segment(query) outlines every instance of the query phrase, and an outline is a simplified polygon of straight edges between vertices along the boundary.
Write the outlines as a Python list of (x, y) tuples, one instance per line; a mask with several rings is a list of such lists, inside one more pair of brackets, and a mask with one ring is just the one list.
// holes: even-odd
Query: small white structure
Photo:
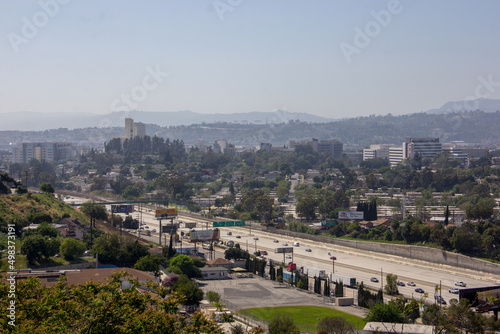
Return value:
[(202, 275), (202, 279), (205, 280), (214, 280), (227, 279), (228, 277), (228, 269), (223, 267), (203, 267), (205, 268), (201, 268)]

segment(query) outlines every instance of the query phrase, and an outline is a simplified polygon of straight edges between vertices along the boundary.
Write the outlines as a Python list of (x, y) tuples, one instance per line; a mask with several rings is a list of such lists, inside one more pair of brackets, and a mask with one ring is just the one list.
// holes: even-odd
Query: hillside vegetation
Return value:
[(27, 226), (32, 222), (38, 222), (38, 217), (43, 217), (47, 215), (52, 216), (54, 223), (65, 217), (74, 217), (87, 223), (88, 219), (85, 215), (50, 194), (36, 193), (27, 193), (22, 195), (0, 195), (0, 232), (6, 233), (8, 224), (14, 223), (16, 226), (16, 234), (20, 235), (23, 227)]

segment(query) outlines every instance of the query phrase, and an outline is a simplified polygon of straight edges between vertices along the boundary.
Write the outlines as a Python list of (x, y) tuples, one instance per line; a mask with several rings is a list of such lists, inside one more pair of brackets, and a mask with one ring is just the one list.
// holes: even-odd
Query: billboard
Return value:
[(364, 212), (362, 211), (353, 211), (355, 212), (349, 211), (340, 211), (339, 214), (339, 219), (350, 220), (363, 220), (364, 216)]
[(114, 213), (129, 213), (134, 212), (134, 206), (132, 205), (111, 205), (111, 212)]
[(283, 247), (279, 248), (276, 248), (275, 252), (278, 253), (293, 253), (293, 247)]
[(177, 224), (172, 225), (170, 224), (166, 225), (162, 225), (161, 229), (162, 233), (165, 233), (170, 234), (171, 232), (176, 233), (176, 232), (178, 228)]
[(192, 230), (190, 233), (190, 238), (191, 242), (197, 242), (210, 241), (219, 240), (219, 230), (217, 229), (209, 229), (205, 230)]
[(158, 218), (174, 218), (178, 216), (178, 209), (176, 208), (169, 208), (167, 209), (156, 209), (155, 212), (155, 217)]

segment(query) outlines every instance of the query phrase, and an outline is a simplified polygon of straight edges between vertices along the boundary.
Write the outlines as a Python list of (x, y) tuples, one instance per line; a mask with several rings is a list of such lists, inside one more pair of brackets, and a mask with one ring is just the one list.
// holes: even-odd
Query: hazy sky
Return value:
[(74, 0), (0, 1), (0, 113), (22, 111), (107, 113), (118, 110), (174, 111), (187, 110), (202, 113), (223, 113), (283, 110), (308, 113), (335, 118), (387, 113), (402, 114), (436, 108), (447, 102), (477, 97), (500, 98), (500, 1), (413, 1), (255, 0), (139, 1)]

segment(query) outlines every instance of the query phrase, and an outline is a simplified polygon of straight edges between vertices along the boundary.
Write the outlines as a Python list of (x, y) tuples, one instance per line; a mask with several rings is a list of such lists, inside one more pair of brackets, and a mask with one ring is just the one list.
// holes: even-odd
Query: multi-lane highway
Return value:
[[(429, 296), (426, 302), (433, 302), (437, 284), (442, 286), (442, 295), (447, 302), (452, 298), (457, 298), (456, 294), (449, 293), (449, 289), (455, 286), (455, 281), (464, 281), (468, 287), (476, 287), (500, 284), (500, 279), (497, 275), (449, 266), (430, 263), (391, 255), (362, 251), (356, 249), (307, 240), (290, 238), (255, 229), (251, 230), (247, 227), (221, 227), (221, 240), (226, 241), (232, 240), (251, 253), (257, 250), (264, 250), (268, 253), (265, 257), (279, 262), (283, 261), (296, 263), (298, 268), (303, 267), (303, 270), (313, 277), (320, 270), (325, 270), (327, 274), (331, 273), (334, 266), (335, 273), (355, 277), (358, 282), (363, 281), (366, 286), (376, 289), (385, 285), (386, 275), (390, 273), (397, 275), (399, 280), (405, 283), (405, 286), (400, 286), (399, 291), (407, 297), (418, 299), (422, 297), (421, 293), (415, 292), (415, 288), (422, 288)], [(155, 219), (153, 208), (145, 207), (142, 212), (142, 219), (151, 230), (155, 229), (159, 232), (159, 222)], [(206, 219), (183, 215), (181, 211), (177, 221), (197, 223), (197, 229), (211, 228)], [(284, 258), (283, 254), (274, 253), (277, 247), (284, 247), (284, 243), (293, 248), (293, 258)], [(158, 242), (158, 233), (154, 233), (149, 240)], [(378, 283), (369, 281), (373, 277), (378, 278)], [(332, 255), (336, 257), (335, 263), (329, 259)], [(415, 286), (407, 286), (410, 281), (415, 283)], [(293, 242), (298, 242), (300, 246), (293, 246)], [(132, 217), (137, 218), (137, 211)]]

